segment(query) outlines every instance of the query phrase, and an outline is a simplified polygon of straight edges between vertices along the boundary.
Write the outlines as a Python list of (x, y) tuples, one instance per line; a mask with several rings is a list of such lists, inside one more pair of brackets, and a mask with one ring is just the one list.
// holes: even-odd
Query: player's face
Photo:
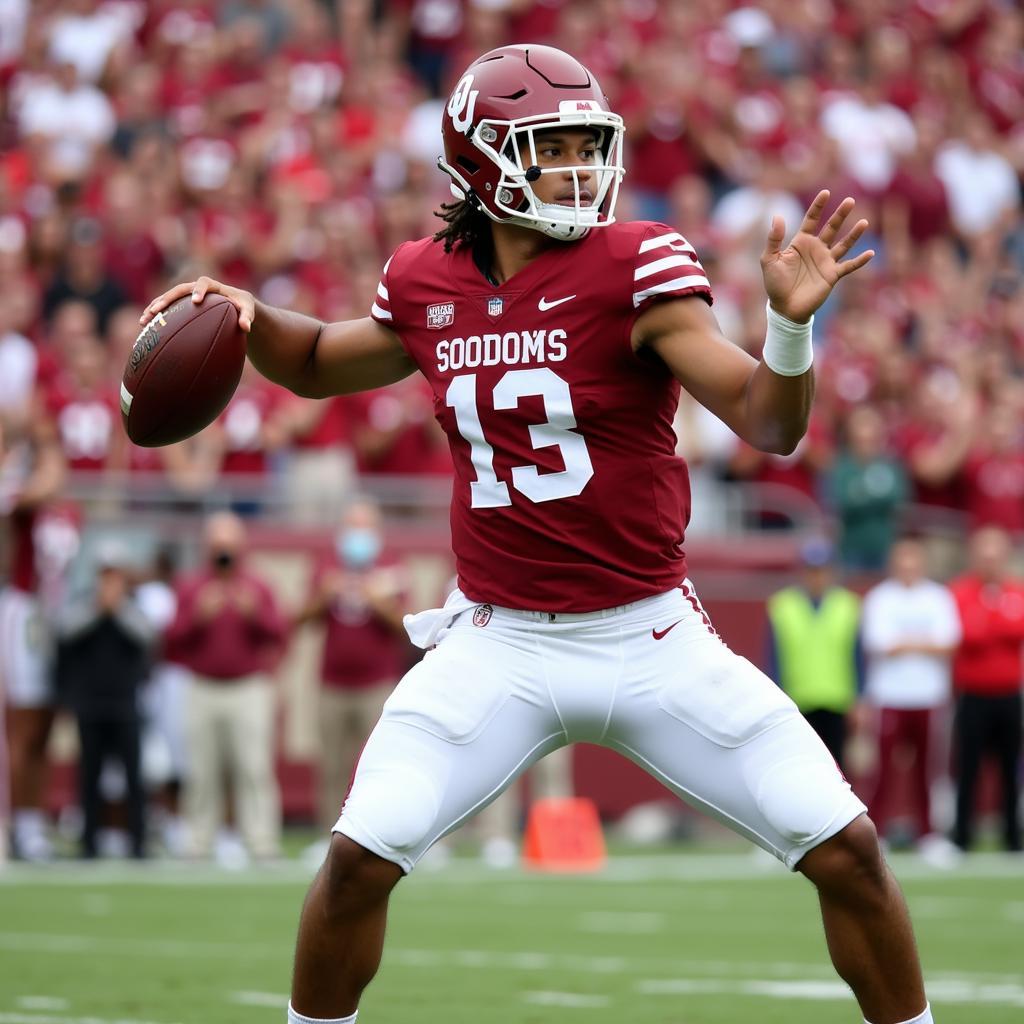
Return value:
[[(574, 168), (579, 181), (580, 205), (586, 207), (593, 203), (593, 173), (589, 169), (598, 160), (597, 140), (593, 131), (586, 129), (552, 129), (535, 135), (536, 164), (542, 171), (565, 168), (565, 173), (544, 173), (532, 183), (533, 192), (540, 202), (573, 206), (575, 201)], [(525, 168), (534, 163), (528, 144), (522, 147), (520, 155)]]

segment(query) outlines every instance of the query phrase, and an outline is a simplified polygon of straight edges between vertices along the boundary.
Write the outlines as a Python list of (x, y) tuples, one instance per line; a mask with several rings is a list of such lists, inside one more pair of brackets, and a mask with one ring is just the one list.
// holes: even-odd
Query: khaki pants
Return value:
[(254, 857), (273, 857), (279, 853), (280, 799), (274, 768), (274, 688), (268, 676), (256, 674), (227, 682), (196, 676), (191, 680), (186, 700), (186, 729), (188, 759), (184, 790), (184, 809), (190, 835), (190, 852), (197, 856), (209, 855), (217, 829), (223, 821), (223, 801), (226, 779), (230, 779), (235, 801), (235, 821), (250, 852)]
[(320, 824), (329, 831), (338, 820), (342, 805), (357, 758), (367, 737), (380, 717), (384, 703), (396, 684), (392, 680), (364, 687), (351, 688), (323, 685), (320, 692), (319, 714), (320, 748), (318, 807)]

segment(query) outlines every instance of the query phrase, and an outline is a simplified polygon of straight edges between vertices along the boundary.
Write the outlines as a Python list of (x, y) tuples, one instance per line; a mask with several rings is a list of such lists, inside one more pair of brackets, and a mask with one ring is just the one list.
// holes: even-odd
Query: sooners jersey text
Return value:
[[(633, 323), (651, 302), (696, 295), (710, 301), (710, 286), (693, 249), (681, 235), (661, 223), (635, 222), (611, 225), (570, 243), (555, 243), (500, 287), (489, 284), (465, 246), (447, 254), (429, 238), (401, 245), (387, 263), (370, 315), (395, 331), (433, 390), (435, 415), (448, 436), (455, 470), (452, 506), (452, 534), (461, 590), (474, 601), (515, 608), (557, 611), (587, 611), (629, 603), (677, 587), (686, 574), (682, 544), (689, 513), (689, 485), (685, 463), (676, 456), (672, 424), (680, 386), (659, 361), (634, 354), (630, 339)], [(450, 336), (437, 340), (439, 326)]]

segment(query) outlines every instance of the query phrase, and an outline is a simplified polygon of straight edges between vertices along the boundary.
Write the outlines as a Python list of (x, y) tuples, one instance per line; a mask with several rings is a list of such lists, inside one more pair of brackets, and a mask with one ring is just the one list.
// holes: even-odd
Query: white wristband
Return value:
[(798, 376), (810, 370), (813, 360), (812, 327), (814, 318), (813, 314), (807, 323), (797, 323), (780, 314), (773, 309), (769, 302), (767, 306), (767, 330), (761, 359), (774, 373), (784, 376)]

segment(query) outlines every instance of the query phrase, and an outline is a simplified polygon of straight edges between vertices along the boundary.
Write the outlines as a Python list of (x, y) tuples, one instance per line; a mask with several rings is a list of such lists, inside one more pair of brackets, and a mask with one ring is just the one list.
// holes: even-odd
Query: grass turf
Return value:
[[(676, 853), (641, 857), (617, 856), (600, 876), (571, 877), (492, 872), (459, 860), (439, 872), (422, 870), (401, 884), (393, 901), (384, 966), (362, 1003), (360, 1024), (524, 1024), (584, 1020), (591, 1024), (729, 1024), (749, 1020), (764, 1024), (860, 1024), (857, 1008), (829, 968), (813, 892), (805, 882), (743, 854), (699, 855)], [(103, 864), (45, 870), (14, 867), (0, 874), (0, 1024), (252, 1024), (282, 1024), (295, 924), (308, 877), (297, 865), (227, 874), (204, 868), (152, 864), (139, 867)], [(1024, 1019), (1024, 863), (984, 854), (953, 873), (933, 873), (909, 858), (894, 860), (915, 916), (938, 1024), (1007, 1024)]]

